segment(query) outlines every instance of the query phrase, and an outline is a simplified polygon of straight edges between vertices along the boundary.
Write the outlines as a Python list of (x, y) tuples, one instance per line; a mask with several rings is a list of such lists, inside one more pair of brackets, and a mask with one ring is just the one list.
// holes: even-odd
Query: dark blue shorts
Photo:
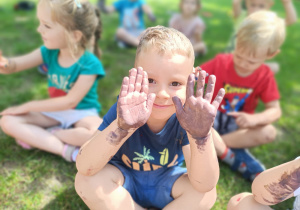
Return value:
[(163, 208), (172, 201), (174, 200), (171, 194), (172, 188), (176, 180), (183, 174), (187, 172), (186, 168), (178, 166), (174, 166), (169, 168), (160, 168), (156, 170), (152, 171), (138, 171), (131, 169), (124, 165), (114, 161), (110, 161), (109, 163), (117, 167), (122, 173), (125, 179), (123, 186), (130, 194), (135, 202), (144, 208), (148, 208), (153, 207), (162, 209)]
[(229, 116), (225, 113), (218, 111), (215, 119), (213, 127), (220, 135), (224, 135), (225, 134), (230, 133), (237, 130), (238, 128), (237, 124), (236, 123), (235, 118), (231, 116)]

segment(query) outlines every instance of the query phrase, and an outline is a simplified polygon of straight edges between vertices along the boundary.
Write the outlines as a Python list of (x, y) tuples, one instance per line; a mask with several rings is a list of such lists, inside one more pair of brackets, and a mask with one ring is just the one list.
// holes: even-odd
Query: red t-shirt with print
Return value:
[(267, 103), (279, 99), (280, 95), (278, 89), (273, 73), (267, 65), (263, 64), (250, 75), (246, 77), (242, 77), (237, 74), (234, 68), (233, 54), (218, 54), (215, 58), (201, 65), (201, 68), (207, 72), (208, 74), (212, 74), (216, 76), (216, 81), (215, 90), (213, 96), (213, 100), (221, 87), (225, 89), (225, 95), (223, 100), (219, 107), (219, 111), (225, 113), (228, 111), (242, 111), (248, 113), (254, 113), (258, 103), (259, 98), (263, 103)]

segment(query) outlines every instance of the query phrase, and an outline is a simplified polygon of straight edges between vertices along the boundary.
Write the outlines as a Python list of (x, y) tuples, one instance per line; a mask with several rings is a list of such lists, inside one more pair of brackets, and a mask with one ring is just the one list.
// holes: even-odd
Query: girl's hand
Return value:
[(236, 123), (239, 127), (240, 128), (251, 128), (256, 126), (257, 125), (255, 121), (255, 119), (256, 119), (254, 115), (248, 114), (244, 112), (230, 112), (228, 113), (227, 114), (227, 115), (232, 116), (236, 118)]
[(22, 105), (18, 106), (10, 107), (4, 110), (0, 113), (0, 115), (18, 115), (27, 114), (29, 111), (26, 107), (25, 105)]
[(223, 88), (219, 90), (218, 94), (212, 103), (211, 102), (214, 90), (215, 84), (216, 79), (214, 75), (210, 75), (207, 86), (205, 96), (204, 91), (206, 72), (202, 70), (203, 71), (199, 71), (198, 78), (196, 93), (194, 94), (195, 75), (190, 73), (188, 80), (186, 92), (186, 102), (183, 108), (182, 104), (180, 100), (176, 95), (172, 98), (176, 108), (177, 117), (181, 125), (193, 138), (197, 139), (201, 139), (208, 136), (211, 128), (213, 124), (218, 108), (225, 94), (225, 90)]
[(129, 77), (124, 77), (121, 89), (117, 106), (117, 114), (118, 126), (122, 129), (126, 130), (139, 128), (146, 123), (151, 113), (155, 97), (155, 94), (148, 94), (148, 76), (146, 72), (139, 66), (138, 69), (132, 68), (129, 73)]
[(7, 58), (3, 57), (2, 52), (0, 49), (0, 72), (3, 73), (4, 73), (4, 71), (8, 69), (8, 67), (9, 63)]

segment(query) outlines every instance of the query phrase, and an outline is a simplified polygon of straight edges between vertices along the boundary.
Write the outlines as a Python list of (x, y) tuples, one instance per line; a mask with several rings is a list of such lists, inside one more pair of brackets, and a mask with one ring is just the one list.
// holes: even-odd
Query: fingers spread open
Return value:
[(122, 83), (121, 89), (120, 92), (120, 96), (118, 97), (125, 97), (128, 93), (129, 82), (129, 78), (128, 77), (124, 77)]
[(188, 78), (188, 80), (186, 90), (186, 98), (188, 98), (194, 96), (194, 88), (195, 80), (195, 76), (194, 74), (190, 74)]
[(135, 84), (137, 75), (137, 70), (134, 68), (130, 70), (129, 73), (129, 84), (128, 93), (133, 92), (135, 88)]
[(143, 76), (141, 86), (141, 92), (144, 92), (147, 96), (148, 94), (149, 86), (148, 75), (146, 71), (143, 71)]
[(206, 72), (202, 70), (200, 71), (198, 71), (197, 89), (196, 90), (196, 97), (203, 97), (203, 95), (205, 83)]
[(210, 102), (211, 102), (214, 91), (215, 84), (216, 80), (216, 77), (214, 75), (210, 75), (208, 81), (207, 87), (206, 88), (206, 92), (204, 98), (205, 99)]
[(138, 67), (137, 72), (136, 80), (135, 83), (135, 87), (134, 91), (140, 92), (141, 88), (141, 84), (143, 80), (143, 69), (142, 67)]
[(175, 106), (176, 111), (177, 115), (177, 117), (181, 115), (184, 110), (183, 111), (183, 107), (180, 99), (176, 96), (175, 96), (171, 98), (173, 99), (172, 100)]
[(225, 91), (222, 87), (219, 91), (212, 104), (217, 110), (221, 102), (222, 101), (225, 94)]

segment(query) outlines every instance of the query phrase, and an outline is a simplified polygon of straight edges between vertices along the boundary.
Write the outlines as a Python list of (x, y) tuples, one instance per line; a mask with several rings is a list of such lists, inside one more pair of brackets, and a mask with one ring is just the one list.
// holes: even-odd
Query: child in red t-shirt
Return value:
[[(245, 149), (272, 142), (276, 136), (276, 130), (271, 124), (281, 116), (281, 110), (279, 102), (279, 93), (275, 79), (269, 67), (264, 64), (265, 61), (272, 58), (279, 53), (279, 49), (285, 38), (285, 27), (284, 20), (278, 17), (275, 13), (267, 11), (259, 11), (248, 16), (242, 23), (237, 34), (237, 44), (235, 50), (232, 54), (220, 54), (200, 67), (208, 73), (216, 76), (216, 89), (224, 88), (226, 94), (219, 108), (217, 116), (214, 123), (214, 128), (221, 134), (223, 142), (214, 142), (218, 156), (222, 160), (230, 165), (232, 170), (237, 170), (241, 172), (246, 179), (253, 180), (258, 174), (264, 170), (264, 166), (257, 160)], [(265, 110), (259, 113), (254, 113), (258, 103), (259, 99), (265, 104)]]

